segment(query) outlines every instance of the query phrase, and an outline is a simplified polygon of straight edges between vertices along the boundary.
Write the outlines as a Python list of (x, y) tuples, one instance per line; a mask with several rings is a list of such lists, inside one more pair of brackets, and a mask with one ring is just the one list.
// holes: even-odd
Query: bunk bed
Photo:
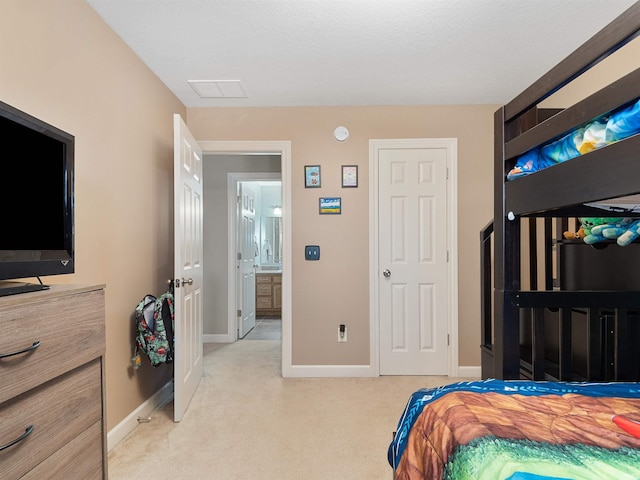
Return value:
[[(493, 262), (485, 262), (485, 267), (493, 264), (493, 297), (489, 297), (489, 285), (483, 285), (483, 306), (481, 359), (483, 378), (549, 380), (621, 381), (640, 380), (640, 359), (637, 346), (640, 342), (640, 292), (636, 290), (638, 273), (615, 274), (616, 266), (607, 257), (622, 257), (618, 265), (632, 264), (637, 245), (621, 254), (619, 246), (603, 243), (598, 250), (579, 241), (563, 241), (562, 233), (576, 217), (609, 217), (611, 213), (593, 205), (607, 206), (616, 199), (640, 194), (640, 134), (632, 134), (618, 141), (525, 176), (508, 179), (519, 159), (538, 148), (556, 142), (597, 119), (637, 103), (640, 98), (640, 67), (571, 106), (561, 109), (540, 109), (539, 104), (640, 34), (640, 6), (637, 2), (629, 9), (496, 113), (494, 118), (495, 144), (493, 248)], [(590, 264), (592, 271), (579, 277), (568, 266)], [(527, 241), (523, 234), (523, 225), (529, 228), (528, 259), (522, 254)], [(523, 264), (528, 260), (529, 278), (523, 278)], [(629, 283), (612, 283), (614, 278), (621, 278)], [(639, 216), (632, 212), (624, 216)]]
[[(495, 174), (494, 220), (481, 232), (482, 305), (481, 362), (483, 380), (458, 383), (416, 391), (408, 401), (398, 423), (387, 455), (396, 479), (495, 479), (523, 480), (559, 478), (604, 479), (640, 479), (640, 253), (640, 240), (622, 248), (610, 239), (594, 245), (565, 238), (564, 232), (575, 228), (584, 217), (610, 217), (620, 204), (640, 204), (640, 134), (634, 132), (533, 172), (512, 174), (524, 157), (624, 108), (640, 105), (640, 67), (566, 108), (544, 108), (546, 99), (640, 35), (640, 1), (635, 4), (514, 99), (496, 111), (494, 118)], [(624, 217), (640, 219), (638, 210), (624, 211)], [(584, 264), (595, 267), (596, 271), (584, 270)]]

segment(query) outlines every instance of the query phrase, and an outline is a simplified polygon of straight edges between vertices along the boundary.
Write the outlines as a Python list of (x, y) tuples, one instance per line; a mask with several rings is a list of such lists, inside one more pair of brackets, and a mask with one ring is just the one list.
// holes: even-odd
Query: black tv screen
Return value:
[(2, 192), (0, 248), (0, 280), (25, 278), (74, 273), (74, 199), (73, 195), (74, 165), (74, 136), (0, 101), (0, 192)]

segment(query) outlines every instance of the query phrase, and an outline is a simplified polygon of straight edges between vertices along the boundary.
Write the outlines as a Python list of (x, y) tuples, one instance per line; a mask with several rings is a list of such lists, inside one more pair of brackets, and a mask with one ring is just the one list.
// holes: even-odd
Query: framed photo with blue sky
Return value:
[(319, 197), (319, 214), (341, 214), (341, 197)]

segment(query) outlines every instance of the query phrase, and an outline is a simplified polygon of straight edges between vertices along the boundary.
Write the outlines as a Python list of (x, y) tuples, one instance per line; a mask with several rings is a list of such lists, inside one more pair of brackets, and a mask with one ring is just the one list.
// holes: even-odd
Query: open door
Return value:
[(238, 327), (238, 338), (244, 338), (256, 325), (255, 284), (255, 260), (258, 246), (256, 237), (255, 216), (255, 193), (247, 184), (239, 183), (238, 196), (238, 238), (239, 242), (238, 249), (238, 269), (240, 273), (240, 283), (237, 294), (241, 297), (238, 304), (241, 305)]
[(197, 388), (203, 373), (203, 272), (202, 151), (180, 116), (176, 114), (174, 118), (174, 302), (175, 325), (174, 340), (175, 345), (174, 364), (174, 421), (178, 422), (182, 419)]

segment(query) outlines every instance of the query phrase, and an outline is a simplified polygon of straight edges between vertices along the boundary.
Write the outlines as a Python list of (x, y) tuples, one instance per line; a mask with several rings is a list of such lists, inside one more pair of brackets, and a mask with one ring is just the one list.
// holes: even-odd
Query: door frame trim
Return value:
[[(281, 155), (281, 169), (280, 176), (282, 187), (283, 256), (282, 263), (282, 373), (284, 377), (291, 376), (292, 366), (291, 321), (291, 264), (292, 256), (291, 243), (291, 141), (198, 141), (204, 155), (217, 154), (269, 154)], [(233, 280), (229, 282), (229, 304), (233, 301), (233, 305), (229, 308), (228, 315), (232, 320), (227, 321), (235, 328), (235, 301), (236, 297), (235, 272), (235, 260), (232, 254), (228, 256), (230, 276)], [(230, 224), (228, 235), (234, 235)], [(231, 329), (227, 334), (236, 336)], [(232, 250), (235, 252), (235, 245)]]
[(459, 372), (458, 347), (458, 247), (457, 180), (457, 138), (418, 138), (414, 139), (369, 139), (369, 196), (370, 230), (369, 247), (370, 259), (369, 263), (370, 279), (370, 363), (374, 376), (380, 376), (380, 324), (378, 300), (379, 296), (379, 263), (378, 246), (379, 224), (378, 220), (379, 210), (378, 206), (379, 196), (378, 187), (379, 175), (377, 158), (380, 150), (387, 148), (418, 148), (443, 147), (447, 149), (447, 217), (449, 221), (446, 229), (449, 258), (447, 269), (448, 280), (447, 325), (449, 337), (448, 356), (448, 376), (457, 377)]

